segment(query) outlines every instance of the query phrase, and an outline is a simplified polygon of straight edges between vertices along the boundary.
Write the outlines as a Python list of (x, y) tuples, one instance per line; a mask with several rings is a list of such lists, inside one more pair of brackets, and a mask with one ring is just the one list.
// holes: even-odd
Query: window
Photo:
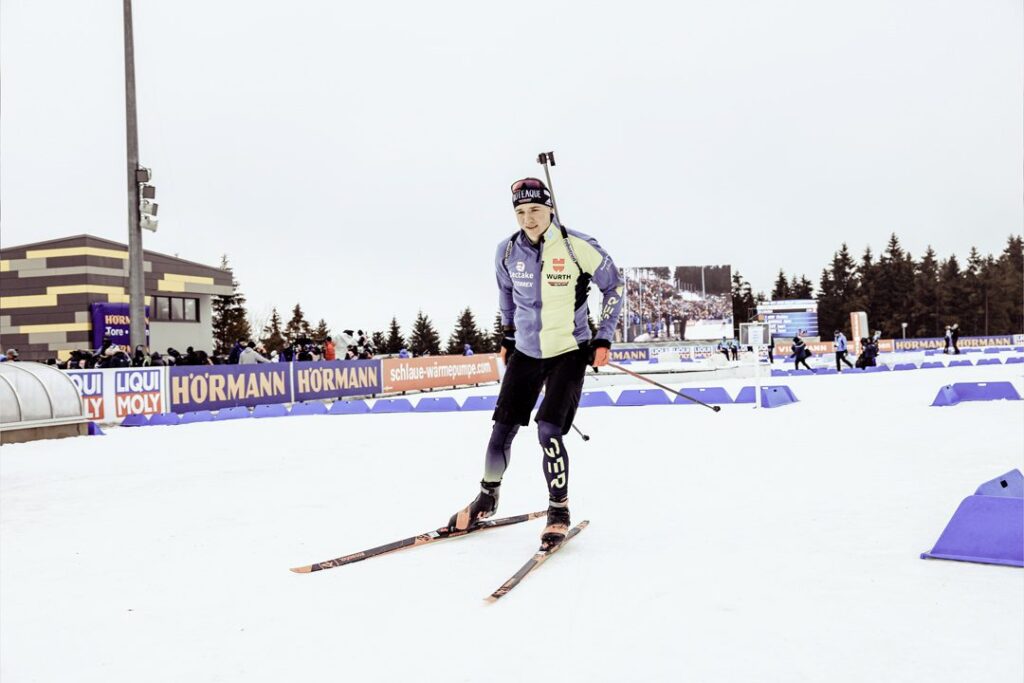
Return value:
[(198, 322), (199, 318), (198, 299), (191, 298), (154, 296), (155, 311), (154, 320), (167, 321)]

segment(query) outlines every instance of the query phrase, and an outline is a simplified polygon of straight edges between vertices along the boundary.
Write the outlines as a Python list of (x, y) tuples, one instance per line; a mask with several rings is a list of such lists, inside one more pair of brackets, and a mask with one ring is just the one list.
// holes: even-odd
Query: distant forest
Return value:
[(941, 260), (930, 246), (918, 260), (903, 249), (896, 234), (892, 234), (883, 252), (876, 258), (869, 245), (857, 261), (852, 257), (846, 242), (834, 253), (830, 264), (822, 270), (817, 288), (805, 275), (789, 277), (780, 269), (770, 295), (755, 294), (739, 272), (734, 272), (732, 278), (733, 311), (736, 324), (753, 319), (759, 301), (785, 299), (815, 299), (818, 304), (819, 329), (822, 337), (828, 337), (835, 328), (849, 333), (849, 313), (856, 311), (866, 311), (870, 328), (882, 331), (884, 337), (902, 336), (902, 322), (908, 323), (907, 337), (942, 337), (946, 325), (958, 323), (963, 335), (996, 335), (1024, 333), (1024, 243), (1021, 236), (1010, 236), (1002, 254), (984, 256), (974, 247), (963, 264), (953, 255)]

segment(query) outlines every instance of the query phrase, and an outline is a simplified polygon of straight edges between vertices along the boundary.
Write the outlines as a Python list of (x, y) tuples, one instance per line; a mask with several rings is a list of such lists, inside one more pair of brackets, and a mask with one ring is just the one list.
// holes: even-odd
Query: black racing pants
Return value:
[(581, 396), (584, 376), (590, 351), (585, 347), (553, 358), (536, 359), (516, 351), (510, 356), (493, 416), (494, 424), (485, 462), (485, 481), (500, 482), (509, 463), (511, 444), (520, 426), (528, 426), (530, 416), (543, 388), (544, 397), (537, 412), (538, 438), (544, 454), (543, 468), (550, 498), (557, 501), (566, 500), (568, 493), (568, 457), (562, 437), (570, 430)]
[(847, 351), (843, 350), (843, 351), (835, 351), (836, 361), (836, 367), (837, 371), (841, 371), (841, 367), (840, 362), (845, 363), (848, 367), (853, 368), (853, 366), (847, 358)]

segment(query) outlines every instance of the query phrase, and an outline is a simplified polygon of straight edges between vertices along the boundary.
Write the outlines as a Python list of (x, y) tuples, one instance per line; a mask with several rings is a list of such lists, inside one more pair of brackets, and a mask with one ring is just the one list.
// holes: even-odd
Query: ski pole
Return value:
[(571, 426), (573, 430), (574, 430), (581, 436), (584, 441), (589, 441), (590, 437), (584, 433), (573, 423)]
[(608, 363), (608, 366), (619, 370), (629, 375), (658, 387), (690, 401), (708, 408), (717, 413), (721, 410), (721, 406), (711, 405), (692, 397), (674, 390), (666, 386), (639, 374), (631, 371), (617, 364), (612, 363)]

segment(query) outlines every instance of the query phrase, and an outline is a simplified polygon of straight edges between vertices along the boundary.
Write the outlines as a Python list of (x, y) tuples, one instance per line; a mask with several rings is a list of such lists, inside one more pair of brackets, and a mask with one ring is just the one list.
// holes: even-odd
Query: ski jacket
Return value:
[(596, 338), (612, 340), (622, 305), (624, 283), (612, 259), (592, 237), (567, 229), (569, 248), (554, 220), (537, 244), (533, 244), (522, 230), (498, 245), (495, 263), (502, 326), (515, 326), (516, 351), (534, 358), (549, 358), (574, 350), (591, 339), (588, 317), (587, 295), (590, 282), (594, 283), (604, 295)]
[(847, 350), (847, 340), (844, 334), (840, 333), (839, 335), (835, 337), (834, 343), (836, 352), (842, 352)]

